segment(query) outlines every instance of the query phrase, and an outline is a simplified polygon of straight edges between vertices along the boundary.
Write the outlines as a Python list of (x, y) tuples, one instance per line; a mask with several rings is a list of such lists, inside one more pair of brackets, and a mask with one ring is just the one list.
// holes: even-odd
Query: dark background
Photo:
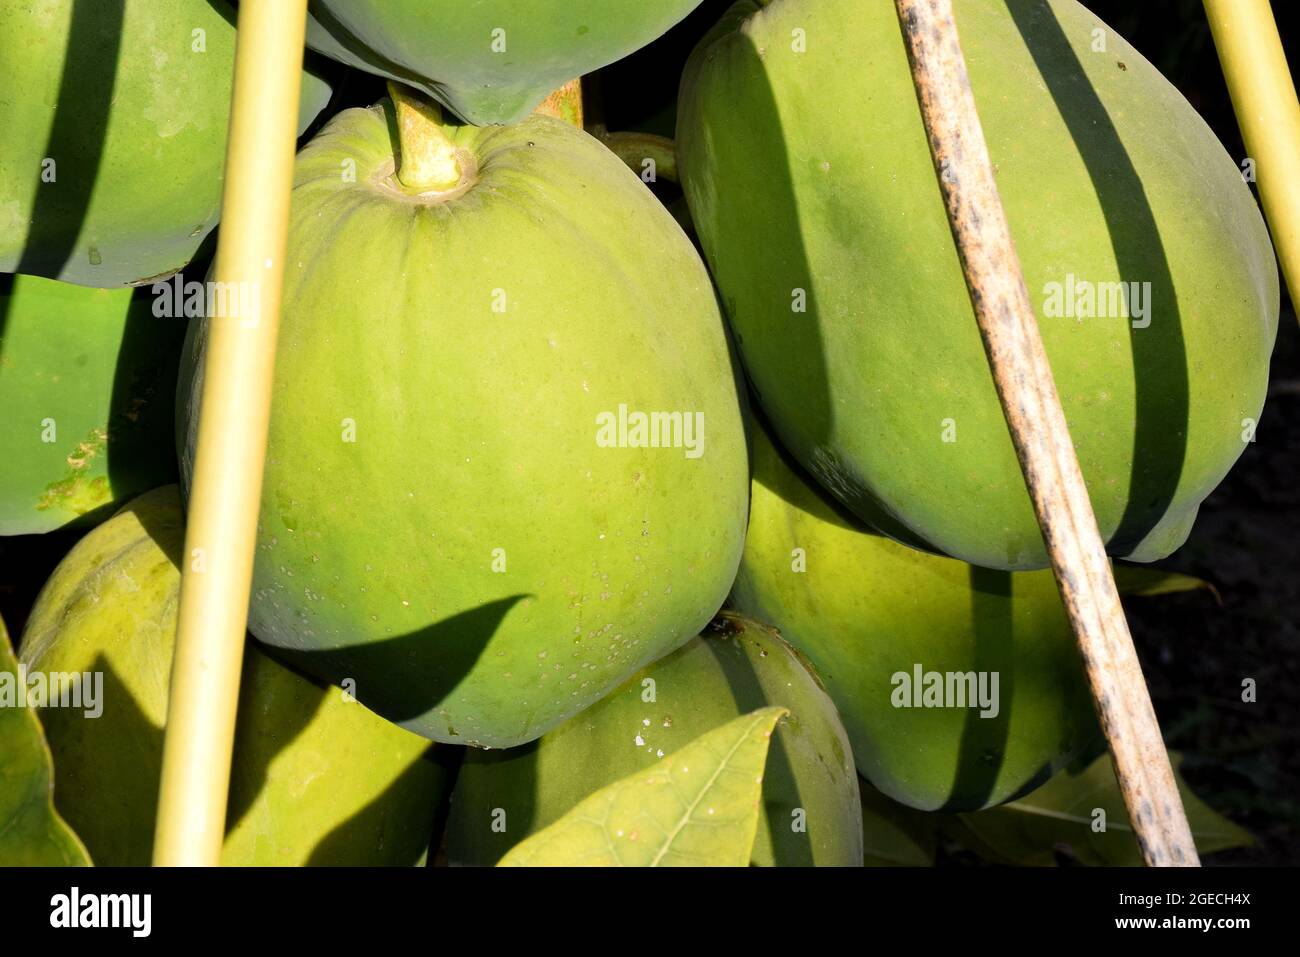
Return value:
[[(1295, 313), (1285, 291), (1269, 399), (1256, 439), (1221, 487), (1207, 500), (1188, 544), (1160, 566), (1193, 574), (1212, 583), (1216, 590), (1128, 601), (1131, 625), (1168, 745), (1183, 755), (1182, 771), (1195, 791), (1213, 808), (1249, 830), (1258, 840), (1254, 847), (1216, 854), (1210, 863), (1275, 865), (1300, 863), (1300, 627), (1300, 484), (1300, 340)], [(1245, 155), (1200, 0), (1095, 0), (1086, 4), (1153, 62), (1203, 115), (1235, 159)], [(652, 46), (601, 72), (590, 88), (589, 121), (602, 120), (611, 130), (640, 129), (671, 135), (677, 79), (692, 47), (731, 1), (705, 0), (693, 15)], [(39, 586), (79, 536), (75, 533), (0, 539), (0, 612), (16, 641)], [(382, 81), (350, 73), (330, 108), (368, 104), (384, 95)], [(1297, 63), (1299, 39), (1290, 21), (1294, 0), (1273, 3), (1291, 63)], [(1257, 680), (1258, 703), (1240, 702), (1241, 681), (1248, 676)], [(668, 203), (676, 198), (670, 185), (659, 190)]]

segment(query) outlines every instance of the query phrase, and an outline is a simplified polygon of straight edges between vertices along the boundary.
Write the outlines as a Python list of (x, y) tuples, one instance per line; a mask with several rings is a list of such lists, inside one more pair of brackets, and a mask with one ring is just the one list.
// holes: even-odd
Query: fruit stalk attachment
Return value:
[(895, 0), (918, 98), (946, 208), (996, 387), (1069, 619), (1074, 632), (1132, 825), (1146, 864), (1153, 866), (1198, 866), (1198, 857), (1071, 438), (995, 180), (949, 0)]
[(611, 132), (600, 126), (590, 131), (638, 175), (644, 174), (648, 160), (653, 162), (656, 178), (679, 183), (675, 142), (667, 137), (649, 133), (635, 132)]
[(1269, 0), (1205, 0), (1205, 8), (1240, 128), (1256, 175), (1261, 202), (1293, 301), (1300, 301), (1300, 104)]
[(221, 288), (247, 290), (253, 308), (245, 314), (208, 316), (210, 331), (189, 507), (153, 860), (156, 865), (217, 865), (222, 851), (235, 724), (271, 396), (296, 135), (307, 0), (252, 0), (239, 5), (231, 118), (215, 277)]
[(441, 110), (436, 103), (414, 90), (391, 80), (387, 86), (396, 111), (399, 142), (399, 157), (396, 175), (402, 186), (414, 193), (439, 192), (455, 188), (461, 180), (462, 171), (455, 146), (443, 131)]

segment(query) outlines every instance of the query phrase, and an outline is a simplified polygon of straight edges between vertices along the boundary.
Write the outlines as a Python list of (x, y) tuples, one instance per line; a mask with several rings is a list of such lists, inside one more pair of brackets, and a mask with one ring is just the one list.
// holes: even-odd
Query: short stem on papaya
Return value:
[(444, 191), (454, 188), (461, 181), (462, 171), (455, 146), (443, 131), (441, 111), (437, 104), (420, 93), (398, 82), (390, 81), (387, 86), (395, 107), (399, 141), (397, 179), (403, 187), (414, 192)]
[(646, 160), (653, 161), (655, 178), (678, 183), (678, 175), (674, 140), (650, 133), (628, 132), (613, 132), (602, 131), (597, 134), (600, 140), (635, 172), (642, 176), (646, 171)]

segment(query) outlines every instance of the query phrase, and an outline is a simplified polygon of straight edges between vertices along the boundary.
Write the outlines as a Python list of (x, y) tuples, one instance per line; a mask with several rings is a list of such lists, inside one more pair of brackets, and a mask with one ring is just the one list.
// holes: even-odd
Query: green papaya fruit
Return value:
[[(21, 640), (20, 659), (29, 676), (83, 674), (83, 708), (45, 707), (38, 711), (55, 758), (55, 805), (83, 839), (97, 865), (148, 865), (151, 857), (180, 581), (179, 558), (184, 546), (183, 519), (177, 486), (168, 486), (139, 497), (80, 541), (54, 572), (38, 598)], [(425, 853), (444, 777), (425, 740), (385, 721), (334, 689), (323, 688), (280, 665), (249, 641), (242, 673), (223, 865), (413, 864)]]
[[(861, 517), (892, 536), (986, 567), (1019, 570), (1047, 567), (1046, 554), (992, 382), (933, 168), (894, 5), (883, 0), (740, 0), (695, 51), (683, 77), (678, 146), (685, 193), (748, 374), (778, 437), (819, 482)], [(1184, 542), (1200, 504), (1224, 477), (1253, 434), (1262, 409), (1279, 308), (1278, 274), (1266, 227), (1240, 171), (1192, 107), (1141, 55), (1074, 0), (956, 0), (956, 20), (1006, 212), (1101, 531), (1111, 554), (1147, 562), (1167, 555)]]
[(0, 536), (42, 533), (64, 527), (88, 525), (106, 518), (117, 504), (158, 484), (176, 481), (176, 464), (172, 439), (177, 368), (186, 326), (181, 321), (154, 317), (150, 296), (143, 291), (89, 289), (40, 277), (0, 275), (0, 446)]
[(858, 785), (847, 737), (831, 701), (793, 651), (771, 628), (729, 612), (716, 619), (704, 633), (668, 656), (638, 672), (607, 697), (532, 744), (507, 751), (469, 751), (457, 777), (448, 829), (448, 861), (452, 864), (491, 866), (520, 841), (548, 827), (581, 801), (607, 785), (642, 770), (713, 729), (760, 708), (779, 704), (790, 710), (773, 737), (763, 781), (763, 802), (751, 862), (760, 865), (856, 866), (862, 863), (862, 819)]
[[(298, 154), (250, 618), (251, 632), (308, 671), (333, 682), (353, 679), (359, 699), (391, 720), (438, 741), (505, 748), (535, 739), (697, 634), (723, 603), (739, 560), (747, 505), (747, 460), (736, 383), (719, 311), (705, 268), (685, 235), (637, 177), (592, 137), (559, 121), (539, 116), (512, 127), (445, 126), (459, 153), (463, 181), (447, 191), (409, 195), (394, 177), (391, 104), (340, 113)], [(186, 473), (193, 447), (207, 323), (197, 323), (181, 375)]]
[[(0, 272), (28, 273), (104, 288), (143, 283), (178, 270), (190, 261), (218, 220), (231, 96), (235, 34), (235, 9), (224, 0), (0, 0), (0, 114)], [(311, 72), (304, 72), (298, 130), (302, 132), (331, 96), (328, 82)]]
[(613, 62), (657, 38), (696, 7), (701, 0), (534, 0), (528, 3), (503, 0), (311, 0), (307, 45), (343, 63), (417, 88), (443, 103), (467, 122), (477, 125), (520, 122), (553, 90), (575, 78)]
[[(1044, 781), (1098, 735), (1087, 683), (1052, 573), (1045, 571), (1014, 573), (980, 568), (915, 550), (864, 529), (797, 473), (760, 427), (752, 429), (754, 470), (748, 535), (731, 601), (738, 610), (775, 625), (786, 640), (811, 660), (843, 719), (859, 772), (889, 797), (922, 810), (973, 810), (1005, 802)], [(933, 693), (938, 674), (946, 696)]]

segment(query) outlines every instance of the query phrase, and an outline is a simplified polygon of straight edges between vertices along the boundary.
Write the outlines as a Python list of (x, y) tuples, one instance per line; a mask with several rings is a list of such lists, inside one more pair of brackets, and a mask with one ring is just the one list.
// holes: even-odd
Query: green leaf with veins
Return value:
[(747, 866), (758, 824), (763, 774), (772, 732), (787, 709), (768, 706), (733, 720), (705, 734), (645, 770), (619, 780), (585, 799), (552, 825), (514, 847), (497, 866)]
[(1149, 597), (1206, 589), (1213, 595), (1216, 601), (1222, 604), (1221, 597), (1213, 584), (1203, 579), (1177, 572), (1146, 566), (1116, 563), (1114, 569), (1118, 590), (1123, 595)]
[[(1065, 850), (1082, 864), (1102, 866), (1140, 866), (1142, 861), (1108, 755), (1102, 755), (1080, 772), (1064, 771), (1026, 796), (996, 808), (953, 816), (945, 823), (952, 837), (987, 858), (1009, 864), (1049, 866), (1055, 863), (1054, 849)], [(1255, 843), (1247, 831), (1227, 820), (1198, 798), (1178, 772), (1179, 756), (1171, 755), (1175, 776), (1197, 849), (1201, 855)], [(1104, 831), (1093, 830), (1104, 819)]]

